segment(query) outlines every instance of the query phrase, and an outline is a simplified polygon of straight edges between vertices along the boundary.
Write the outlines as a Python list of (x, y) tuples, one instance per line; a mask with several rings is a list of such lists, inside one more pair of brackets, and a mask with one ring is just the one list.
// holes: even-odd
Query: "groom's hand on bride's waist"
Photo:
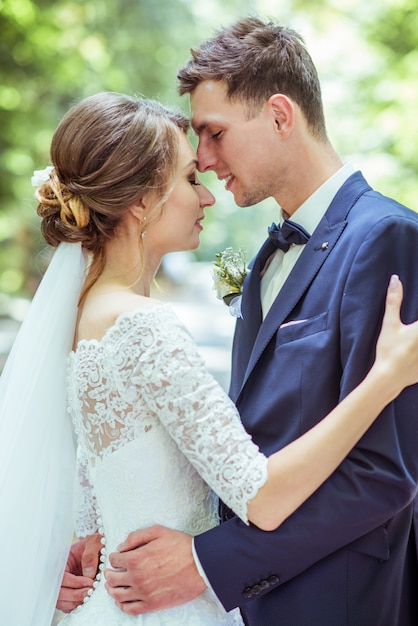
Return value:
[(196, 567), (192, 552), (192, 536), (157, 525), (131, 533), (123, 544), (118, 547), (118, 552), (110, 554), (110, 562), (113, 569), (105, 569), (106, 588), (122, 611), (131, 615), (137, 615), (178, 605), (193, 599), (203, 592), (206, 586)]

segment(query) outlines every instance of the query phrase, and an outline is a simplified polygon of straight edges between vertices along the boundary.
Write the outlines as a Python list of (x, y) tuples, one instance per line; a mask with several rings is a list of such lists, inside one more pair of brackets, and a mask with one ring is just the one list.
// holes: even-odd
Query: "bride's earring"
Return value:
[(141, 222), (141, 224), (143, 227), (143, 229), (141, 233), (141, 237), (143, 240), (146, 236), (146, 228), (145, 230), (146, 223), (146, 216), (144, 216)]

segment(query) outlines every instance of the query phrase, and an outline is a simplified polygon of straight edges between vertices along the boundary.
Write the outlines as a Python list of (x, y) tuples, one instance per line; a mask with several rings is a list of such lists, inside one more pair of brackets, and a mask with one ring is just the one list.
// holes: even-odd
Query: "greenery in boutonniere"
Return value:
[(244, 280), (248, 272), (246, 265), (245, 255), (245, 251), (242, 247), (235, 253), (231, 247), (227, 247), (223, 252), (218, 252), (215, 256), (213, 278), (214, 276), (214, 289), (216, 290), (218, 299), (221, 299), (229, 306), (232, 300), (240, 296), (242, 292), (242, 288)]

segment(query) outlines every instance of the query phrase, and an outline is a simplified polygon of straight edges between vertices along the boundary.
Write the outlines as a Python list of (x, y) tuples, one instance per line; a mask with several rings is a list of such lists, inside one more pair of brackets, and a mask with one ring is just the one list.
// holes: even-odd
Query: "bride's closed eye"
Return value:
[(188, 179), (191, 185), (196, 186), (200, 186), (201, 184), (201, 183), (197, 177), (197, 176), (194, 175)]

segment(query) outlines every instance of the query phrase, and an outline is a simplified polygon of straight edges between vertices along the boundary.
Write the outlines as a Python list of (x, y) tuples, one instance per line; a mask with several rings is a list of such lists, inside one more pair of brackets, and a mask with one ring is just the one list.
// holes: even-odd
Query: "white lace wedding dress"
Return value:
[[(80, 537), (98, 530), (105, 536), (101, 568), (108, 567), (106, 555), (115, 550), (131, 531), (157, 523), (195, 535), (209, 529), (218, 523), (216, 493), (246, 522), (247, 504), (267, 478), (266, 459), (244, 431), (234, 407), (206, 369), (192, 339), (169, 305), (158, 304), (123, 314), (101, 340), (81, 341), (69, 358), (69, 403), (78, 438), (78, 459), (83, 487), (83, 496), (77, 531)], [(242, 624), (237, 610), (227, 614), (213, 593), (208, 590), (192, 602), (170, 609), (134, 617), (126, 615), (118, 609), (104, 587), (104, 577), (99, 575), (92, 595), (85, 603), (62, 620), (62, 626), (214, 626)]]

